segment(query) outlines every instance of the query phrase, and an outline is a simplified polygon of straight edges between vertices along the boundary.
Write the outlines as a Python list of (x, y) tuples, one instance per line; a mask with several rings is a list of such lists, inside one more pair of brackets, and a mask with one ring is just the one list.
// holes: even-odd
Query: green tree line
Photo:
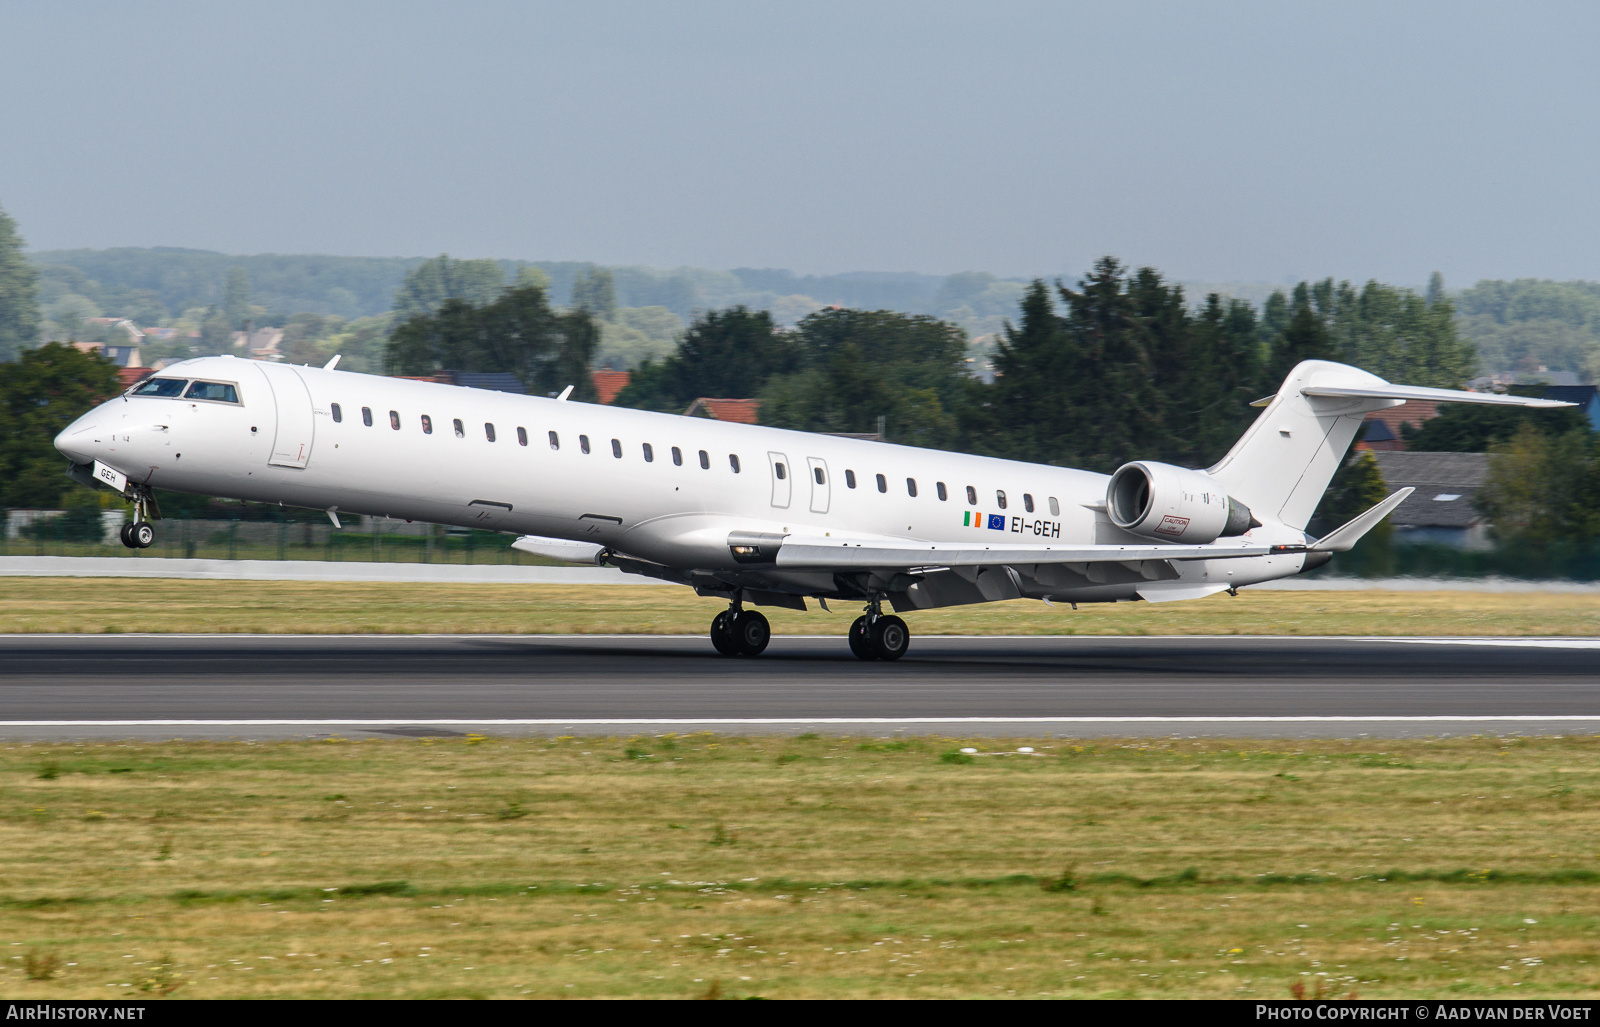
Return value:
[(1219, 458), (1255, 416), (1250, 401), (1275, 392), (1291, 366), (1304, 359), (1344, 360), (1403, 382), (1458, 387), (1475, 371), (1472, 352), (1456, 334), (1449, 300), (1371, 282), (1360, 289), (1327, 280), (1274, 294), (1259, 312), (1247, 302), (1211, 294), (1192, 306), (1181, 287), (1150, 268), (1131, 269), (1107, 256), (1075, 285), (1035, 281), (1024, 290), (1015, 324), (1007, 322), (996, 351), (992, 383), (975, 378), (959, 327), (925, 315), (846, 309), (817, 311), (786, 330), (765, 313), (740, 307), (703, 314), (688, 328), (672, 355), (642, 365), (618, 404), (681, 412), (697, 397), (759, 397), (763, 423), (814, 431), (868, 432), (882, 419), (891, 441), (961, 449), (1003, 457), (1107, 471), (1134, 457), (1203, 467)]
[(385, 362), (391, 374), (423, 376), (446, 370), (513, 373), (534, 395), (554, 394), (571, 384), (575, 400), (593, 400), (595, 396), (589, 369), (600, 338), (596, 323), (587, 311), (580, 308), (557, 314), (547, 301), (544, 286), (537, 272), (524, 272), (518, 283), (479, 303), (459, 296), (447, 296), (431, 311), (424, 307), (395, 327), (389, 339)]

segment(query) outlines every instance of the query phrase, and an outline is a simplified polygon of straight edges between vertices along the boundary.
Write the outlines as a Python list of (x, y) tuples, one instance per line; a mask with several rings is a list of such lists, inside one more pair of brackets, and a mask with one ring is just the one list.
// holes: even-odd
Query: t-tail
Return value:
[(1224, 486), (1229, 496), (1246, 506), (1259, 518), (1276, 520), (1292, 528), (1303, 530), (1361, 427), (1367, 413), (1400, 405), (1409, 399), (1547, 408), (1574, 405), (1553, 400), (1389, 384), (1373, 374), (1339, 363), (1311, 360), (1296, 365), (1275, 395), (1264, 401), (1266, 408), (1223, 459), (1207, 470), (1209, 475)]

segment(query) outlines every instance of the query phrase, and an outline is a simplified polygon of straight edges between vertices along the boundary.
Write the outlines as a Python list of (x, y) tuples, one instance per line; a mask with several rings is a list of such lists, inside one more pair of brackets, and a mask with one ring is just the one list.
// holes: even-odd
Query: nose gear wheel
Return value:
[(159, 513), (155, 508), (154, 500), (146, 486), (134, 486), (133, 500), (134, 504), (134, 520), (130, 523), (125, 523), (118, 533), (122, 544), (129, 548), (149, 548), (156, 540), (156, 530), (149, 520), (152, 514), (159, 517)]

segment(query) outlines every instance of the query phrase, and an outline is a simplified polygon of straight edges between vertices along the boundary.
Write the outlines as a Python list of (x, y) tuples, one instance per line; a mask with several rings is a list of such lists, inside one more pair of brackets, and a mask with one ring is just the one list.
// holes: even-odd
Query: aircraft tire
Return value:
[(137, 548), (136, 544), (131, 537), (131, 533), (133, 526), (132, 522), (124, 522), (119, 531), (119, 536), (122, 544), (129, 549)]
[(719, 613), (713, 620), (710, 630), (710, 639), (717, 652), (726, 656), (737, 656), (738, 652), (734, 645), (734, 641), (729, 628), (729, 623), (733, 617), (732, 611), (725, 610)]
[(857, 618), (851, 625), (848, 631), (847, 636), (851, 651), (859, 660), (870, 661), (878, 658), (878, 654), (871, 641), (868, 626), (867, 617), (864, 615)]
[(136, 548), (148, 548), (154, 543), (156, 536), (154, 527), (149, 522), (141, 521), (135, 523), (130, 530), (129, 536)]
[(890, 661), (897, 660), (903, 656), (909, 647), (909, 629), (903, 620), (895, 616), (884, 616), (879, 618), (871, 625), (871, 641), (879, 659)]
[(770, 624), (765, 616), (755, 610), (743, 610), (732, 617), (729, 633), (738, 655), (752, 657), (760, 655), (770, 643)]

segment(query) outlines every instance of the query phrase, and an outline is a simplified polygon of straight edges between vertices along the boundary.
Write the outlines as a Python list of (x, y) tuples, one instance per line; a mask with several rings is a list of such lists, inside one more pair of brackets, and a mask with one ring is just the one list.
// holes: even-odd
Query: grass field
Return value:
[[(0, 583), (0, 633), (77, 632), (446, 633), (704, 633), (722, 603), (682, 589), (653, 585), (572, 586), (492, 584), (342, 583), (10, 577)], [(1223, 594), (1190, 602), (1083, 605), (1077, 610), (1025, 600), (907, 614), (912, 634), (1087, 635), (1246, 634), (1299, 635), (1593, 635), (1600, 631), (1600, 593), (1302, 592), (1244, 590), (1237, 598)], [(763, 608), (777, 634), (842, 634), (858, 611), (855, 605), (834, 603), (834, 613)]]
[(1289, 742), (1035, 742), (1033, 755), (955, 739), (732, 738), (700, 735), (625, 739), (478, 739), (246, 743), (11, 744), (0, 748), (0, 991), (11, 997), (736, 997), (1177, 996), (1289, 998), (1298, 985), (1306, 995), (1592, 997), (1600, 993), (1600, 738)]

